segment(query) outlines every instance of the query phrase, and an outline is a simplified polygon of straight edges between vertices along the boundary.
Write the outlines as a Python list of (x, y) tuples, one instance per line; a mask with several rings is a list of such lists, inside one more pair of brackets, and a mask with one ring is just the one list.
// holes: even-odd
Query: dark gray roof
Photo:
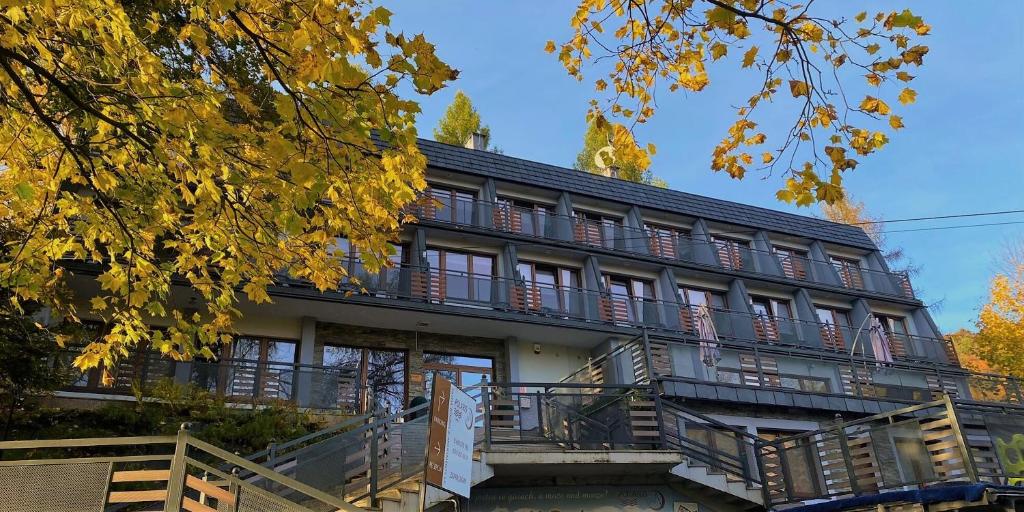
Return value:
[(419, 148), (427, 158), (430, 166), (505, 181), (564, 191), (573, 194), (605, 199), (613, 198), (624, 203), (726, 223), (761, 229), (871, 250), (877, 248), (861, 228), (810, 217), (753, 206), (582, 172), (575, 170), (507, 156), (487, 151), (476, 150), (420, 139)]

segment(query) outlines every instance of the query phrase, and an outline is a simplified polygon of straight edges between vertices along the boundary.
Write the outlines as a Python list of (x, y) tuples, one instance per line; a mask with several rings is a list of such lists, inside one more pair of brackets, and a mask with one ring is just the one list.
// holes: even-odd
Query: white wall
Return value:
[(542, 344), (540, 354), (534, 354), (533, 343), (521, 341), (517, 344), (518, 351), (509, 355), (517, 359), (519, 376), (513, 379), (519, 382), (556, 382), (586, 364), (589, 352), (583, 349), (551, 344)]

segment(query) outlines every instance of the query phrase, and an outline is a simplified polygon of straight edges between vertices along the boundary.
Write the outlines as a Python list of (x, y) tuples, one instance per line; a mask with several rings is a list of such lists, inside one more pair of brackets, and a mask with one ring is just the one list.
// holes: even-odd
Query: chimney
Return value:
[(470, 149), (481, 150), (485, 150), (487, 141), (485, 136), (481, 133), (477, 132), (474, 132), (465, 143), (465, 147)]
[(613, 165), (608, 168), (609, 177), (614, 178), (619, 178), (619, 167), (614, 165)]

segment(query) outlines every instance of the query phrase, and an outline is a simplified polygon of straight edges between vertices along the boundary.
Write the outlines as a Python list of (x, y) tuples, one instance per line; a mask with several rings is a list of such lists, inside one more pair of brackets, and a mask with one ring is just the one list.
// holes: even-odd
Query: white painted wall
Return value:
[(589, 354), (588, 350), (553, 344), (542, 344), (540, 354), (534, 354), (533, 343), (520, 341), (517, 345), (517, 351), (509, 355), (517, 359), (519, 375), (516, 380), (520, 382), (556, 382), (583, 366), (587, 361)]

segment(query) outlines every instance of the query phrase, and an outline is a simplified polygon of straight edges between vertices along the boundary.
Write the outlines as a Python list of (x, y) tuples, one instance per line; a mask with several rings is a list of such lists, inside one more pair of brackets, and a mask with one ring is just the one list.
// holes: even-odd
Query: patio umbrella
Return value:
[(718, 335), (709, 310), (706, 304), (700, 304), (697, 309), (696, 320), (697, 333), (701, 339), (700, 344), (700, 356), (703, 363), (710, 368), (716, 366), (718, 362), (722, 359), (718, 344)]
[(872, 318), (872, 324), (869, 331), (869, 334), (874, 356), (879, 363), (889, 363), (893, 362), (891, 351), (891, 346), (886, 332), (877, 318)]

